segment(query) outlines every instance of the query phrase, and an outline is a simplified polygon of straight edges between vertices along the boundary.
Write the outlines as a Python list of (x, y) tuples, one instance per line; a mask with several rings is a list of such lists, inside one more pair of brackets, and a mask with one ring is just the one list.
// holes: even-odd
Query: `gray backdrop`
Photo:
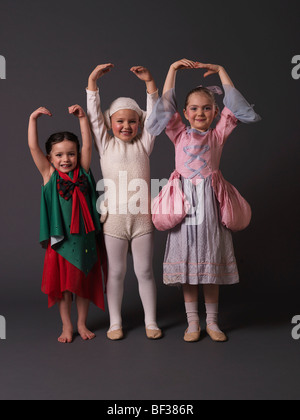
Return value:
[[(291, 338), (291, 318), (300, 311), (298, 301), (299, 287), (299, 108), (298, 104), (300, 81), (292, 78), (292, 58), (300, 53), (298, 1), (267, 1), (261, 2), (178, 0), (77, 1), (0, 0), (0, 54), (6, 58), (6, 80), (0, 80), (1, 121), (1, 235), (0, 314), (6, 318), (7, 339), (0, 341), (0, 399), (176, 399), (297, 398), (298, 364), (296, 360), (300, 344)], [(101, 95), (104, 109), (117, 96), (132, 96), (145, 107), (145, 86), (129, 70), (132, 65), (143, 65), (150, 69), (161, 92), (170, 63), (184, 57), (223, 65), (238, 88), (264, 119), (256, 125), (240, 125), (231, 136), (224, 150), (221, 166), (224, 177), (239, 189), (252, 206), (253, 214), (252, 224), (244, 231), (233, 235), (241, 282), (239, 286), (221, 289), (221, 320), (231, 339), (225, 346), (217, 347), (205, 337), (197, 345), (189, 346), (182, 342), (185, 323), (181, 290), (162, 286), (162, 265), (166, 234), (156, 231), (154, 268), (158, 287), (158, 321), (165, 331), (164, 340), (153, 344), (144, 338), (142, 310), (130, 258), (124, 300), (124, 323), (129, 335), (120, 343), (109, 343), (105, 336), (109, 316), (91, 306), (90, 323), (98, 335), (95, 341), (83, 344), (79, 338), (69, 347), (56, 344), (60, 326), (57, 309), (47, 310), (47, 299), (40, 291), (44, 254), (38, 242), (41, 178), (32, 161), (27, 145), (27, 127), (29, 114), (39, 106), (47, 106), (53, 113), (53, 119), (39, 119), (39, 131), (42, 144), (52, 132), (63, 130), (79, 133), (78, 121), (67, 113), (67, 106), (78, 103), (86, 108), (85, 88), (89, 74), (98, 63), (113, 62), (116, 68), (101, 80)], [(174, 168), (174, 148), (164, 133), (157, 138), (151, 158), (151, 178), (167, 178)], [(203, 81), (203, 71), (180, 71), (177, 80), (177, 98), (181, 109), (187, 91), (199, 84), (221, 84), (215, 75)], [(98, 157), (94, 150), (92, 167), (96, 180), (101, 178)]]

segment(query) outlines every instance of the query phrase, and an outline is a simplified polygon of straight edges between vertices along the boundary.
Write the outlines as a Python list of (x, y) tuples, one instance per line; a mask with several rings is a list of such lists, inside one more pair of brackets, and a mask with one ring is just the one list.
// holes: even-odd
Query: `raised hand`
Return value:
[(130, 69), (131, 73), (132, 72), (141, 80), (145, 81), (145, 82), (149, 81), (148, 82), (153, 80), (153, 78), (149, 70), (146, 68), (142, 66), (135, 66)]
[(187, 59), (183, 58), (185, 59), (182, 59), (173, 63), (171, 66), (174, 70), (185, 69), (193, 69), (197, 68), (197, 62)]
[(45, 115), (52, 116), (52, 114), (47, 108), (43, 107), (39, 107), (38, 109), (33, 112), (30, 116), (30, 118), (35, 119), (39, 118), (40, 116)]
[(206, 77), (210, 75), (218, 73), (221, 71), (222, 67), (218, 65), (211, 64), (207, 64), (198, 62), (196, 62), (196, 68), (205, 69), (207, 69), (207, 72), (202, 76)]
[(68, 108), (70, 114), (72, 114), (77, 117), (80, 118), (86, 117), (86, 115), (82, 107), (78, 105), (73, 105)]
[(110, 71), (111, 71), (114, 66), (112, 63), (108, 63), (106, 64), (102, 64), (97, 66), (92, 72), (89, 77), (95, 81)]
[(203, 63), (197, 62), (197, 68), (202, 69), (206, 69), (207, 71), (203, 74), (204, 78), (213, 74), (218, 74), (223, 85), (229, 85), (234, 86), (234, 85), (231, 79), (226, 71), (223, 67), (219, 65)]
[(105, 74), (111, 71), (114, 66), (112, 63), (105, 63), (107, 64), (102, 64), (97, 66), (92, 72), (89, 77), (88, 82), (88, 89), (93, 91), (97, 90), (97, 80), (103, 76)]
[(175, 87), (176, 75), (178, 70), (181, 69), (196, 69), (197, 67), (197, 62), (184, 58), (180, 60), (179, 60), (170, 65), (169, 71), (166, 78), (164, 86), (163, 93), (164, 94), (171, 89)]
[(155, 82), (149, 70), (146, 68), (142, 66), (135, 66), (130, 69), (131, 73), (132, 72), (141, 80), (145, 82), (147, 88), (147, 92), (150, 94), (151, 94), (157, 91), (157, 87)]

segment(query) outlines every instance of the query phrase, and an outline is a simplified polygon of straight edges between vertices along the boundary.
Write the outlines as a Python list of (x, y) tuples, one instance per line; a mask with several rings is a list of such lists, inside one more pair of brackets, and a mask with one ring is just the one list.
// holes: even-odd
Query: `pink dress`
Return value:
[(185, 126), (178, 111), (172, 118), (166, 128), (166, 133), (174, 144), (175, 148), (176, 170), (180, 173), (184, 192), (191, 206), (191, 210), (182, 223), (171, 230), (168, 235), (164, 263), (164, 284), (232, 284), (240, 282), (233, 246), (231, 232), (221, 221), (220, 204), (217, 197), (222, 195), (226, 184), (219, 169), (220, 161), (223, 147), (229, 135), (238, 124), (238, 120), (230, 110), (225, 107), (216, 128), (203, 133)]
[(224, 179), (219, 168), (222, 151), (228, 137), (240, 121), (248, 124), (260, 121), (260, 117), (242, 95), (233, 86), (223, 85), (225, 93), (223, 111), (215, 129), (210, 129), (205, 133), (185, 126), (177, 109), (175, 95), (175, 89), (171, 89), (163, 95), (156, 104), (147, 124), (148, 131), (157, 136), (164, 130), (175, 146), (176, 171), (180, 174), (184, 194), (190, 206), (190, 210), (181, 223), (169, 231), (166, 246), (163, 269), (165, 284), (173, 285), (188, 284), (194, 285), (203, 284), (211, 284), (222, 285), (239, 283), (239, 276), (233, 247), (231, 231), (241, 230), (249, 225), (251, 217), (251, 209), (249, 205), (232, 185)]

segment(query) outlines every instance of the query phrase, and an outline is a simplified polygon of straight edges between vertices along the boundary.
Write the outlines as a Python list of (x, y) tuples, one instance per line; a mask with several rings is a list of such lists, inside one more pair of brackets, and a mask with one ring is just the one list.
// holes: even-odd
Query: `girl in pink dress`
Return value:
[[(157, 135), (165, 128), (168, 136), (175, 146), (176, 169), (180, 175), (184, 194), (190, 205), (190, 210), (182, 222), (169, 231), (164, 260), (164, 283), (170, 285), (182, 285), (188, 322), (188, 327), (184, 336), (185, 342), (198, 341), (200, 337), (200, 327), (198, 311), (199, 285), (203, 285), (206, 313), (207, 334), (215, 341), (226, 341), (228, 337), (219, 329), (218, 320), (219, 286), (239, 283), (239, 276), (233, 247), (231, 231), (244, 229), (250, 223), (251, 213), (250, 205), (240, 196), (237, 190), (222, 177), (219, 167), (223, 147), (228, 137), (240, 121), (248, 123), (259, 121), (260, 118), (249, 104), (235, 88), (225, 69), (221, 66), (201, 63), (183, 59), (171, 65), (166, 79), (162, 98), (157, 103), (146, 127), (151, 134)], [(210, 126), (220, 113), (213, 93), (221, 94), (222, 90), (217, 87), (203, 88), (202, 86), (194, 89), (187, 95), (184, 111), (184, 115), (191, 127), (186, 127), (177, 111), (175, 95), (175, 80), (178, 69), (203, 69), (207, 70), (204, 77), (215, 73), (219, 74), (225, 93), (224, 102), (225, 106), (214, 129)]]

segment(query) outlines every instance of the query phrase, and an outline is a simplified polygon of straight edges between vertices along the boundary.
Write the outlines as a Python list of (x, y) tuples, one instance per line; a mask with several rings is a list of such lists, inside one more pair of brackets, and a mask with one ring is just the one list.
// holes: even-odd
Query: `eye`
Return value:
[(204, 110), (207, 111), (211, 111), (212, 109), (212, 107), (211, 106), (208, 106), (204, 107)]

